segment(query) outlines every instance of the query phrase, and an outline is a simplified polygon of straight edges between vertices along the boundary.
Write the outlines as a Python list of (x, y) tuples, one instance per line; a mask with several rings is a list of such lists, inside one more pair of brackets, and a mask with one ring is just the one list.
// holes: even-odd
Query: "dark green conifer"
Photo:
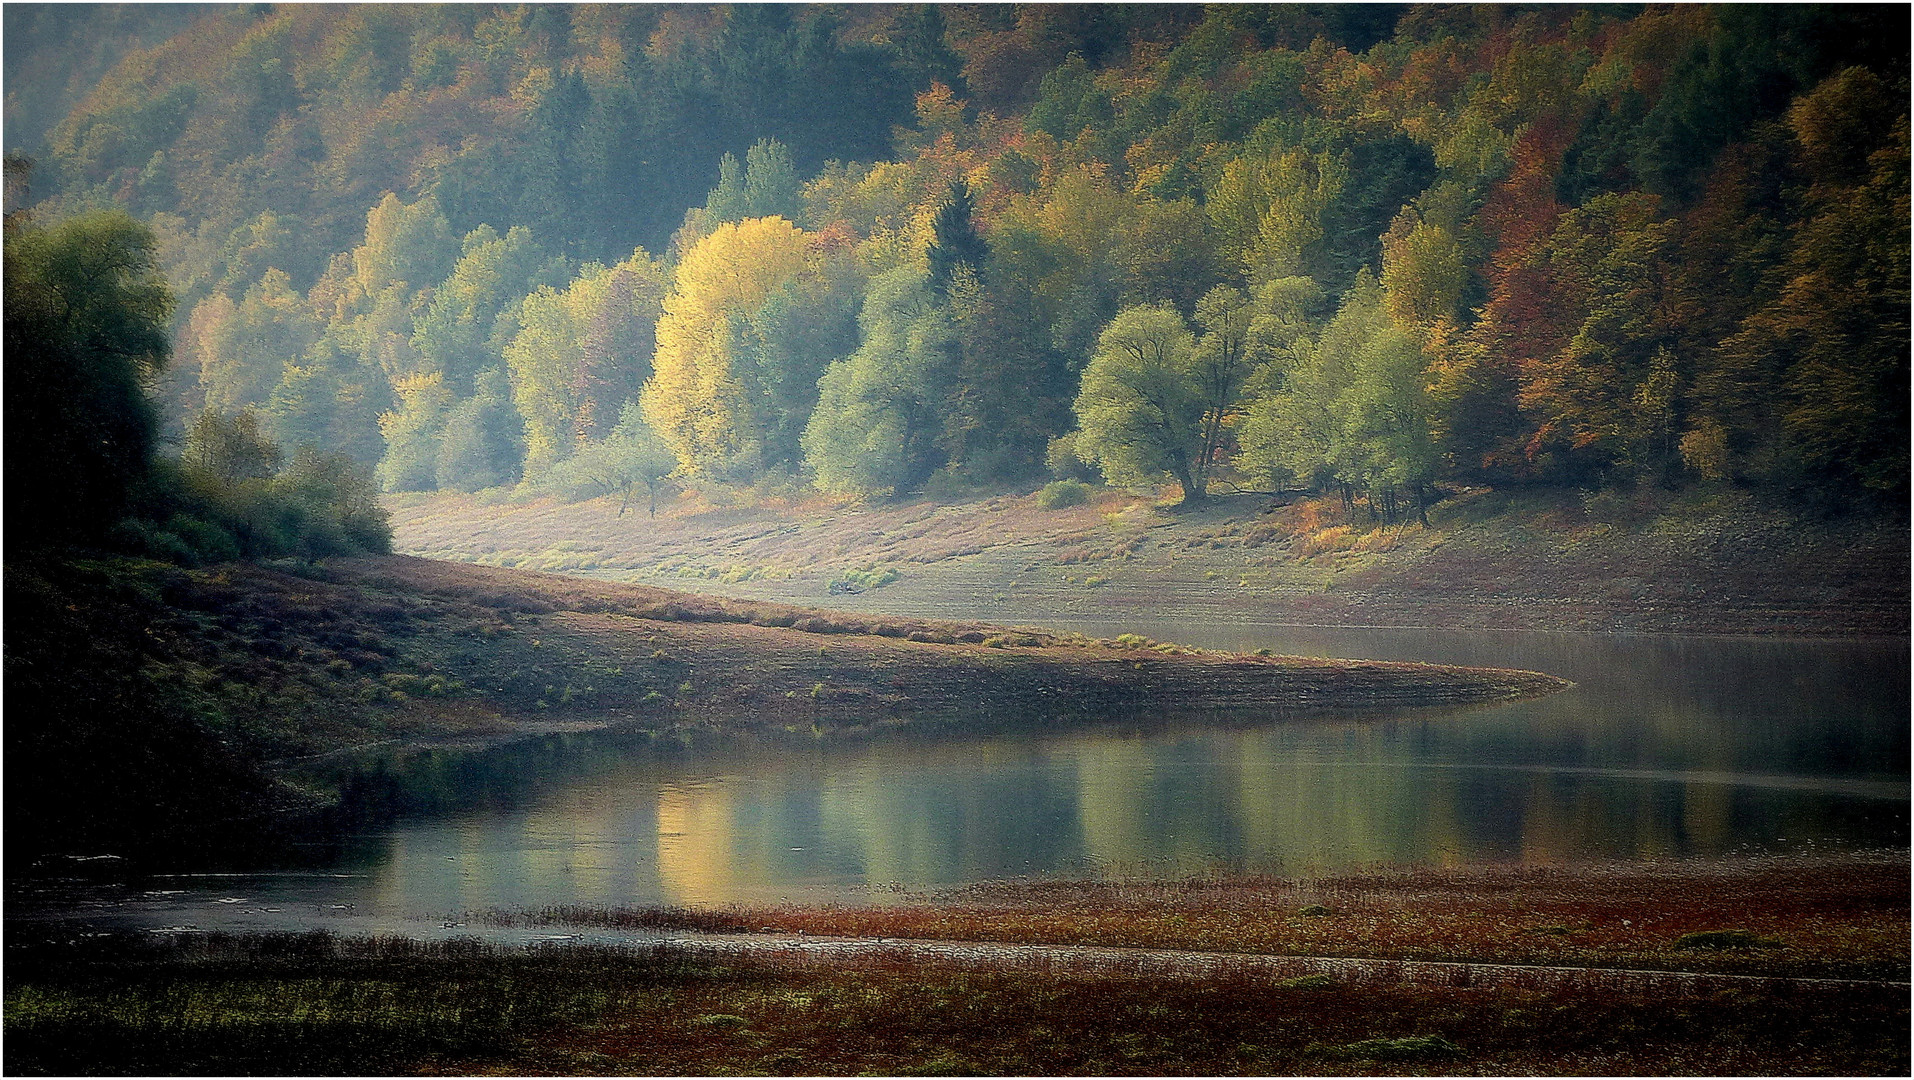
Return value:
[(972, 215), (974, 207), (967, 184), (961, 178), (950, 182), (950, 195), (939, 209), (933, 221), (933, 239), (928, 249), (931, 289), (940, 298), (946, 296), (960, 266), (966, 266), (980, 283), (984, 278), (989, 247), (976, 229)]

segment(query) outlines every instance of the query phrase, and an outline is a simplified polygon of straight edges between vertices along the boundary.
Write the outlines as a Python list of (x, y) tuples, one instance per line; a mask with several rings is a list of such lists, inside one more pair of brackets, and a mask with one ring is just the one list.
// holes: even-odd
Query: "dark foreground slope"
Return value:
[(1567, 684), (1550, 676), (1518, 671), (1220, 654), (1126, 638), (1110, 642), (1031, 629), (842, 614), (512, 570), (382, 556), (278, 568), (233, 564), (198, 571), (131, 561), (70, 561), (9, 568), (7, 634), (9, 856), (137, 849), (156, 843), (216, 843), (223, 831), (264, 826), (330, 803), (337, 793), (292, 785), (275, 765), (380, 740), (484, 741), (546, 731), (618, 726), (640, 729), (852, 734), (882, 726), (929, 725), (964, 731), (1011, 724), (1044, 726), (1217, 710), (1288, 717), (1505, 701), (1551, 693)]

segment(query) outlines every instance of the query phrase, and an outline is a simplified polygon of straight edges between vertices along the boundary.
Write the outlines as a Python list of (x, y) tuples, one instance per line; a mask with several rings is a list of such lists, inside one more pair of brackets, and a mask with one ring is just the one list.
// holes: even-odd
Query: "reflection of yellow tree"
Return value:
[(1456, 807), (1454, 775), (1363, 764), (1387, 760), (1391, 751), (1372, 728), (1348, 730), (1320, 729), (1318, 737), (1333, 736), (1339, 745), (1334, 755), (1312, 754), (1292, 731), (1270, 730), (1245, 733), (1230, 758), (1237, 823), (1251, 861), (1326, 867), (1386, 862), (1429, 853), (1458, 858), (1466, 845)]
[(732, 898), (734, 874), (733, 799), (723, 784), (666, 784), (659, 788), (657, 814), (659, 874), (663, 891), (671, 903), (715, 903)]
[(1577, 835), (1583, 831), (1576, 827), (1574, 807), (1565, 806), (1558, 794), (1558, 781), (1550, 774), (1540, 774), (1531, 778), (1523, 804), (1521, 820), (1521, 860), (1526, 864), (1550, 864), (1562, 861), (1566, 853), (1575, 849)]
[(1657, 784), (1650, 782), (1638, 782), (1628, 785), (1635, 790), (1634, 826), (1635, 840), (1633, 847), (1637, 858), (1648, 859), (1669, 857), (1674, 854), (1672, 839), (1666, 826), (1660, 819), (1657, 803)]

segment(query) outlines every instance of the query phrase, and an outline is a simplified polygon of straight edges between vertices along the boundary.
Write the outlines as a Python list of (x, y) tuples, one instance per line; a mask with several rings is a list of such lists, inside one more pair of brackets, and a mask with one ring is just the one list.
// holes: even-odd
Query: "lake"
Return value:
[(471, 911), (563, 905), (717, 905), (789, 901), (879, 903), (898, 892), (1012, 877), (1180, 876), (1222, 870), (1292, 875), (1358, 867), (1645, 859), (1908, 845), (1909, 657), (1907, 640), (1850, 641), (1193, 625), (1130, 618), (1120, 627), (1049, 620), (1050, 625), (1110, 636), (1125, 630), (1201, 646), (1286, 653), (1521, 667), (1575, 679), (1574, 688), (1543, 700), (1483, 708), (1313, 722), (1217, 722), (1167, 716), (1162, 723), (982, 740), (896, 736), (852, 742), (722, 740), (700, 745), (615, 734), (555, 736), (476, 753), (420, 752), (386, 763), (386, 795), (425, 808), (259, 872), (163, 878), (84, 892), (83, 901), (120, 923), (214, 927), (321, 925), (366, 931), (460, 924)]

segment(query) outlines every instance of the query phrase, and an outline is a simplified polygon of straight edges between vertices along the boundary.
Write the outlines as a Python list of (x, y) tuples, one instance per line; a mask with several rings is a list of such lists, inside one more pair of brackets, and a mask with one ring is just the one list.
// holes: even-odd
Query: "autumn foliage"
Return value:
[[(1869, 7), (1263, 9), (1093, 5), (1074, 8), (245, 8), (181, 17), (124, 14), (144, 47), (104, 46), (76, 71), (77, 93), (26, 86), (10, 109), (35, 157), (36, 215), (113, 202), (153, 221), (157, 261), (178, 294), (175, 368), (156, 389), (176, 423), (206, 408), (258, 408), (270, 436), (347, 450), (401, 489), (531, 483), (608, 438), (634, 400), (686, 480), (812, 484), (874, 496), (939, 483), (1000, 485), (1040, 480), (1057, 439), (1100, 453), (1112, 482), (1328, 488), (1393, 518), (1455, 484), (1547, 483), (1585, 488), (1733, 484), (1831, 509), (1899, 504), (1907, 497), (1907, 14)], [(1228, 389), (1180, 388), (1205, 400), (1190, 447), (1151, 448), (1140, 427), (1113, 436), (1098, 356), (1110, 331), (1169, 316), (1202, 329), (1201, 301), (1221, 287), (1240, 297), (1245, 326)], [(10, 43), (33, 71), (98, 13), (23, 18)]]

